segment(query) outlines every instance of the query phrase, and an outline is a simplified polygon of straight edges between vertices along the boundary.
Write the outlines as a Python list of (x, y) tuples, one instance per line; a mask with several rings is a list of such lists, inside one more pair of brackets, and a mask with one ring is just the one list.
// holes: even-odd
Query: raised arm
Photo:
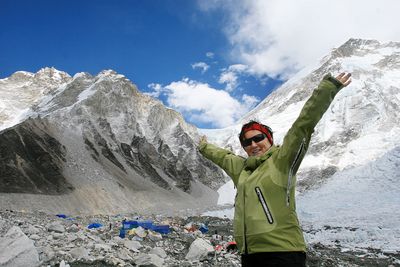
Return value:
[(294, 123), (284, 138), (278, 157), (279, 159), (279, 168), (285, 172), (283, 173), (288, 173), (287, 190), (296, 183), (292, 179), (296, 173), (307, 150), (310, 141), (311, 135), (314, 131), (314, 128), (328, 108), (338, 91), (351, 83), (350, 73), (342, 73), (334, 78), (329, 74), (325, 75), (318, 87), (314, 90), (311, 97), (307, 101), (301, 111), (299, 116)]
[(199, 146), (199, 150), (202, 155), (216, 164), (220, 167), (230, 176), (233, 181), (235, 186), (237, 186), (238, 179), (241, 172), (244, 166), (245, 159), (232, 153), (231, 151), (224, 149), (218, 147), (212, 144), (208, 143), (204, 135), (200, 140)]

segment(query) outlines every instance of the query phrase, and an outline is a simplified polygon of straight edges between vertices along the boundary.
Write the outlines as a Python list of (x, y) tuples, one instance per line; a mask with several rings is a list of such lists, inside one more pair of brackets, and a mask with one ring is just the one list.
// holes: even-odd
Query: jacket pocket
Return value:
[(271, 212), (269, 208), (265, 198), (264, 197), (260, 188), (259, 187), (255, 187), (255, 191), (257, 195), (259, 201), (261, 205), (266, 216), (267, 220), (269, 224), (273, 224), (274, 222), (274, 220)]

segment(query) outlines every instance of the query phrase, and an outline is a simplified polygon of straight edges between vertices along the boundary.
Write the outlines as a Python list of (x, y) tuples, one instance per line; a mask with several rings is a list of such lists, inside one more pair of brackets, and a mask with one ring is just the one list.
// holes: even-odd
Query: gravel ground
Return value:
[[(141, 252), (146, 253), (155, 246), (162, 247), (168, 255), (162, 266), (240, 266), (240, 255), (236, 252), (210, 253), (207, 257), (198, 261), (191, 262), (185, 259), (191, 244), (197, 238), (202, 238), (209, 241), (214, 246), (224, 243), (232, 238), (233, 233), (232, 220), (206, 216), (182, 217), (148, 216), (144, 218), (137, 214), (84, 216), (74, 216), (72, 220), (61, 219), (53, 215), (41, 213), (24, 213), (6, 210), (0, 212), (0, 238), (13, 226), (18, 226), (29, 236), (28, 229), (34, 227), (43, 232), (36, 233), (42, 238), (34, 242), (40, 252), (42, 248), (51, 246), (55, 256), (47, 259), (44, 252), (39, 253), (43, 266), (58, 266), (63, 259), (72, 267), (107, 266), (124, 266), (108, 259), (117, 258), (123, 247), (113, 246), (107, 253), (103, 251), (97, 251), (91, 243), (102, 244), (109, 244), (118, 235), (121, 222), (124, 218), (149, 219), (155, 222), (169, 222), (174, 229), (171, 233), (156, 242), (147, 238), (142, 239), (141, 243), (144, 247)], [(318, 243), (309, 246), (307, 254), (307, 267), (328, 266), (364, 266), (368, 267), (383, 266), (391, 267), (400, 266), (400, 252), (386, 253), (372, 248), (361, 251), (353, 251), (341, 248), (339, 243), (336, 247), (328, 247)], [(68, 253), (74, 247), (85, 246), (93, 257), (89, 260), (84, 261), (71, 258)], [(53, 234), (47, 231), (47, 226), (57, 221), (66, 227), (65, 233), (54, 235), (55, 239), (48, 237)], [(192, 224), (196, 227), (203, 224), (208, 226), (208, 232), (203, 234), (198, 232), (185, 231), (187, 224)], [(87, 225), (94, 221), (100, 222), (105, 225), (102, 229), (95, 231), (86, 229)], [(67, 241), (70, 235), (82, 233), (78, 239), (80, 243), (72, 245)], [(73, 224), (81, 225), (81, 232), (77, 233), (72, 233), (67, 230)], [(128, 266), (136, 266), (134, 261), (123, 261)], [(222, 237), (223, 241), (214, 239), (215, 233)], [(131, 252), (132, 258), (138, 254)], [(111, 222), (112, 230), (108, 230)]]

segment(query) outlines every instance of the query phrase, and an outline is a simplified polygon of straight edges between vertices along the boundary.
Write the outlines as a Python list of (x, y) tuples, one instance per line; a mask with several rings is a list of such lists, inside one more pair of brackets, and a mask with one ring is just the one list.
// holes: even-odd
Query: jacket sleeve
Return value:
[(283, 181), (287, 188), (288, 189), (296, 183), (291, 179), (296, 173), (305, 154), (309, 145), (310, 139), (315, 127), (329, 106), (340, 89), (343, 88), (343, 84), (328, 73), (323, 79), (319, 85), (313, 92), (310, 98), (306, 102), (301, 111), (299, 116), (294, 123), (284, 138), (283, 142), (280, 149), (277, 163), (282, 171), (289, 174), (287, 181)]
[(202, 155), (216, 164), (220, 167), (230, 176), (233, 181), (236, 187), (241, 172), (244, 166), (245, 159), (232, 153), (231, 151), (217, 147), (217, 146), (204, 142), (199, 145), (199, 150)]

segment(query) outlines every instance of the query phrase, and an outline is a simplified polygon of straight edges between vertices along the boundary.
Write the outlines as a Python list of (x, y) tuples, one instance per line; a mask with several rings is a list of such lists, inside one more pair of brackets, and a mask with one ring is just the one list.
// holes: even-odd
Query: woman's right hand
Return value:
[(203, 136), (201, 136), (199, 141), (199, 145), (203, 143), (203, 142), (206, 143), (207, 143), (207, 138), (204, 134)]

